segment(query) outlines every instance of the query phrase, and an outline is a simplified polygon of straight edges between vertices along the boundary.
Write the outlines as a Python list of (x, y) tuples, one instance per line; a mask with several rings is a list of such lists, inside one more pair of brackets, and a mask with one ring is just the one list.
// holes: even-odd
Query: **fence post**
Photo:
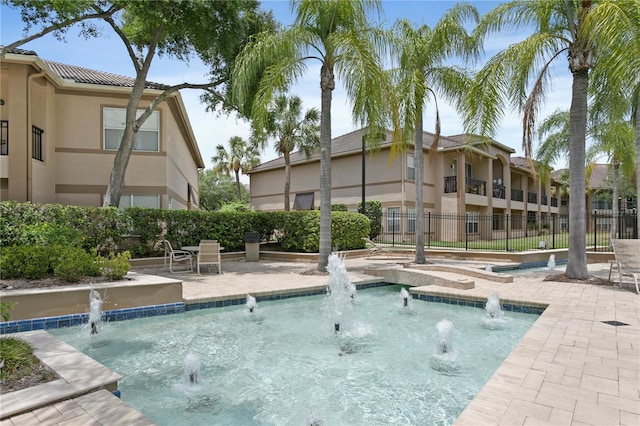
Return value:
[(430, 248), (430, 236), (431, 232), (430, 229), (431, 221), (430, 219), (431, 215), (429, 210), (427, 213), (427, 248)]
[(468, 250), (468, 223), (469, 225), (468, 218), (468, 213), (465, 213), (464, 219), (465, 221), (465, 250), (469, 251)]
[(597, 210), (594, 210), (593, 219), (594, 217), (593, 226), (593, 233), (594, 239), (593, 237), (594, 245), (594, 252), (597, 252)]
[(555, 242), (556, 224), (556, 218), (557, 216), (554, 212), (552, 215), (552, 227), (551, 225), (552, 231), (552, 249), (555, 249)]
[(395, 227), (396, 223), (395, 218), (395, 210), (393, 210), (392, 213), (392, 245), (394, 248), (395, 244), (395, 234), (396, 230)]
[(509, 213), (505, 214), (505, 226), (506, 234), (505, 249), (508, 253), (509, 249)]

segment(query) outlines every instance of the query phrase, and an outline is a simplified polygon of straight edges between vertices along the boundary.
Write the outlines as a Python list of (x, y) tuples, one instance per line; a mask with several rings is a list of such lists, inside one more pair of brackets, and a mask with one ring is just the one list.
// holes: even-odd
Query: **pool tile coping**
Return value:
[[(0, 419), (4, 419), (60, 401), (66, 400), (98, 390), (105, 389), (114, 392), (117, 388), (117, 383), (121, 376), (79, 351), (43, 330), (35, 330), (14, 335), (32, 345), (35, 355), (46, 365), (57, 374), (58, 378), (47, 383), (8, 393), (0, 394)], [(6, 336), (14, 336), (10, 334)]]

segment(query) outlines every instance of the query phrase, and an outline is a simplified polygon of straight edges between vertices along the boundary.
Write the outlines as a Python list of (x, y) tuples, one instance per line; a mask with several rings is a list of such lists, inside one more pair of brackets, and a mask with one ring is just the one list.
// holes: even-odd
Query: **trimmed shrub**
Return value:
[(338, 204), (332, 204), (331, 207), (331, 211), (333, 212), (337, 211), (346, 212), (348, 211), (348, 208), (346, 204), (336, 203)]
[[(0, 247), (30, 244), (54, 244), (75, 245), (80, 244), (86, 251), (97, 250), (104, 253), (116, 250), (122, 235), (127, 234), (130, 227), (126, 216), (116, 208), (107, 208), (68, 206), (57, 204), (45, 204), (19, 203), (12, 201), (0, 202)], [(45, 242), (39, 241), (39, 232), (43, 232), (42, 238)], [(80, 242), (75, 240), (76, 236), (81, 236)]]
[(97, 262), (102, 275), (108, 278), (112, 281), (120, 280), (126, 275), (130, 268), (130, 263), (128, 263), (131, 258), (130, 252), (126, 251), (118, 254), (110, 254), (108, 258), (104, 257), (99, 257)]
[(58, 258), (53, 268), (54, 275), (62, 280), (69, 282), (78, 282), (85, 276), (100, 276), (100, 269), (96, 261), (96, 257), (79, 248), (71, 247), (64, 247)]
[[(366, 201), (364, 214), (369, 218), (370, 222), (370, 233), (369, 238), (373, 240), (379, 235), (381, 234), (382, 228), (382, 203), (379, 201)], [(361, 211), (362, 207), (361, 201), (358, 205), (358, 211)]]
[(5, 279), (17, 278), (36, 279), (45, 277), (53, 272), (52, 263), (55, 259), (55, 251), (60, 246), (14, 246), (12, 247), (3, 247), (0, 251), (0, 278)]

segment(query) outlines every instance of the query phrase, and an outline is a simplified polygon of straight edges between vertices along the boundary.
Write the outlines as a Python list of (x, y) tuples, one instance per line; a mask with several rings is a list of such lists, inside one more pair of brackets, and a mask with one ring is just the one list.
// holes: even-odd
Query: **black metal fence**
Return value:
[[(540, 214), (510, 215), (506, 214), (482, 215), (474, 213), (459, 214), (431, 212), (425, 212), (424, 217), (424, 240), (426, 249), (446, 249), (496, 251), (520, 251), (540, 249), (568, 248), (570, 226), (569, 215), (551, 214)], [(616, 218), (610, 213), (594, 212), (587, 215), (587, 228), (586, 241), (588, 250), (597, 251), (610, 251), (610, 238), (638, 238), (637, 211), (622, 211)], [(381, 229), (372, 231), (376, 241), (393, 246), (414, 246), (416, 241), (416, 215), (411, 213), (403, 213), (393, 210), (389, 210), (382, 213), (380, 220)]]

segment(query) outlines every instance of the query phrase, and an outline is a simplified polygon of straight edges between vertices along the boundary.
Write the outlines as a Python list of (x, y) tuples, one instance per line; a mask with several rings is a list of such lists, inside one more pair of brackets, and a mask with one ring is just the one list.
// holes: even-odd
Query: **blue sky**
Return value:
[[(49, 35), (26, 44), (22, 48), (36, 51), (39, 56), (45, 59), (127, 76), (135, 76), (133, 67), (121, 41), (110, 28), (106, 28), (99, 38), (86, 40), (78, 34), (77, 29), (70, 29), (64, 43)], [(181, 93), (206, 166), (212, 168), (211, 158), (215, 153), (215, 145), (225, 143), (233, 136), (249, 137), (249, 124), (242, 120), (205, 111), (205, 106), (199, 102), (200, 90), (183, 90)], [(397, 20), (405, 18), (417, 24), (435, 25), (444, 12), (454, 5), (454, 1), (402, 0), (382, 0), (384, 12), (383, 23), (390, 26)], [(188, 64), (164, 58), (155, 58), (149, 74), (149, 81), (167, 84), (176, 84), (184, 82), (201, 83), (206, 81), (207, 68), (196, 58)], [(565, 65), (560, 61), (554, 76), (552, 90), (547, 97), (546, 106), (540, 117), (544, 117), (558, 108), (568, 109), (570, 105), (571, 77)], [(332, 132), (333, 138), (358, 128), (351, 121), (350, 107), (339, 80), (333, 95), (332, 112)], [(302, 97), (304, 108), (320, 107), (319, 70), (318, 64), (310, 63), (306, 75), (289, 93)], [(7, 44), (21, 38), (23, 34), (23, 26), (18, 10), (0, 6), (0, 44)], [(521, 118), (513, 113), (507, 114), (495, 139), (515, 149), (521, 156)], [(516, 31), (495, 36), (485, 41), (485, 60), (498, 51), (526, 36), (527, 32)], [(463, 130), (458, 114), (448, 105), (440, 104), (443, 135), (460, 134)], [(261, 8), (273, 10), (275, 18), (286, 26), (293, 21), (289, 1), (263, 1)], [(500, 3), (493, 1), (470, 1), (482, 15)], [(424, 120), (426, 131), (434, 131), (434, 115), (429, 105)], [(260, 157), (264, 161), (275, 158), (276, 154), (271, 147), (267, 147)], [(555, 167), (566, 167), (563, 163)]]

